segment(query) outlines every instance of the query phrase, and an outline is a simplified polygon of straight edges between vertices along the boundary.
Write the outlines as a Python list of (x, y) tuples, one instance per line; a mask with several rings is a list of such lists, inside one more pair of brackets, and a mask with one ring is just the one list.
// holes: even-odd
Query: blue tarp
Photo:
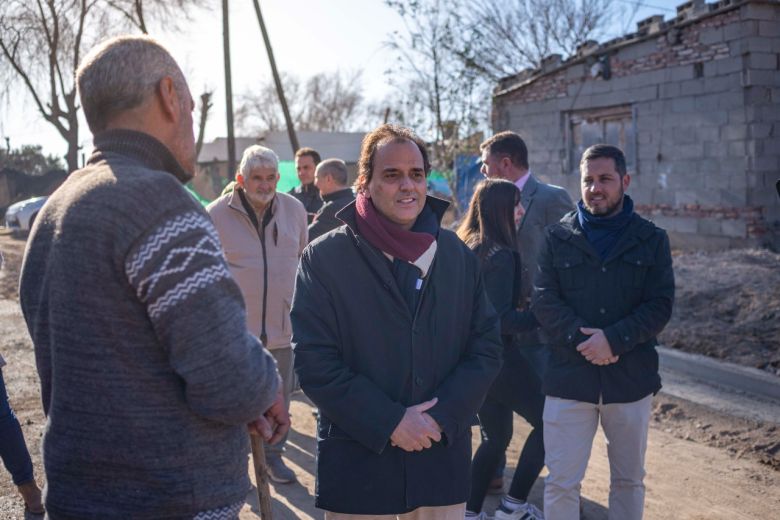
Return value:
[(484, 178), (480, 171), (481, 165), (480, 157), (472, 154), (464, 154), (456, 156), (455, 163), (457, 197), (460, 208), (465, 211), (473, 194), (476, 183)]

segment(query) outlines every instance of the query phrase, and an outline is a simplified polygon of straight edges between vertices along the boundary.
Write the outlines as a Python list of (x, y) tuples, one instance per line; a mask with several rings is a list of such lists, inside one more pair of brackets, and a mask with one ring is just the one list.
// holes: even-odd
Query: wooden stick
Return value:
[(253, 460), (260, 511), (260, 516), (262, 520), (272, 520), (272, 511), (270, 491), (268, 476), (266, 469), (266, 461), (262, 437), (255, 435), (250, 435)]

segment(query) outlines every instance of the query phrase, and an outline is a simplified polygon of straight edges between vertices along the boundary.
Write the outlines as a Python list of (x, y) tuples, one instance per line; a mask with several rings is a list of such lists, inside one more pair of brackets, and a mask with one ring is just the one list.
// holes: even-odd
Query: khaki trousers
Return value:
[(550, 473), (545, 482), (544, 499), (544, 518), (559, 520), (579, 520), (580, 487), (589, 461), (593, 439), (600, 421), (606, 437), (610, 469), (609, 520), (641, 520), (643, 513), (645, 487), (643, 481), (645, 474), (644, 465), (650, 414), (653, 395), (631, 403), (597, 404), (563, 399), (547, 396), (543, 415), (544, 429), (545, 463)]
[[(283, 394), (287, 411), (289, 412), (290, 402), (290, 398), (292, 391), (294, 377), (293, 374), (294, 354), (291, 346), (286, 347), (269, 350), (277, 362), (277, 368), (282, 380)], [(283, 438), (275, 444), (271, 445), (264, 443), (266, 459), (281, 458), (289, 434), (285, 434)]]
[(465, 515), (465, 503), (448, 506), (430, 507), (422, 507), (408, 513), (397, 515), (360, 515), (325, 512), (325, 520), (463, 520)]

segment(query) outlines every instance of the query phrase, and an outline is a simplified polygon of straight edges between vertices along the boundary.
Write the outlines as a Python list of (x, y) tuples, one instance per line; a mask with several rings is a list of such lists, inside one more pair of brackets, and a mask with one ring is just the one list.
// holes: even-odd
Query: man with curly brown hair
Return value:
[(383, 514), (402, 519), (463, 520), (468, 493), (471, 452), (471, 424), (499, 367), (501, 345), (496, 315), (485, 294), (476, 256), (452, 232), (439, 227), (448, 203), (426, 195), (429, 161), (424, 143), (408, 129), (385, 124), (365, 136), (362, 146), (356, 200), (337, 214), (345, 225), (305, 248), (299, 267), (291, 315), (296, 369), (303, 390), (319, 408), (316, 506), (325, 510), (327, 520), (366, 519)]

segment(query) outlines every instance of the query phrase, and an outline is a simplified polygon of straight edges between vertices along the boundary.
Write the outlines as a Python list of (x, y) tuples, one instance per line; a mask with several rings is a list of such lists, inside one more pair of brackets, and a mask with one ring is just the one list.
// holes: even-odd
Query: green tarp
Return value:
[[(286, 193), (291, 189), (300, 184), (297, 176), (294, 161), (281, 161), (279, 164), (280, 179), (277, 185), (277, 191)], [(210, 201), (201, 196), (189, 184), (185, 186), (191, 194), (202, 204), (206, 206)], [(439, 171), (431, 171), (428, 179), (435, 180), (445, 180), (444, 176)]]
[(300, 184), (297, 175), (294, 162), (290, 161), (281, 161), (279, 164), (280, 179), (277, 187), (277, 191), (285, 193), (294, 187)]

